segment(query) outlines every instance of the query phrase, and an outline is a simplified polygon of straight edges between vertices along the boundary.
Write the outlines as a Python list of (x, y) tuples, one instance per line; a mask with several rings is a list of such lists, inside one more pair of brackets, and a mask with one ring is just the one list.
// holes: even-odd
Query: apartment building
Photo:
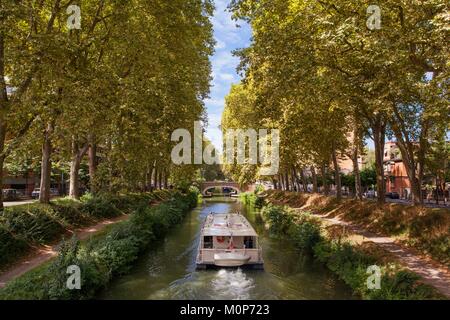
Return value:
[(411, 184), (407, 174), (406, 168), (403, 162), (401, 157), (401, 153), (396, 143), (391, 141), (390, 141), (385, 143), (384, 152), (384, 169), (386, 185), (386, 192), (397, 192), (401, 198), (409, 198), (411, 193)]

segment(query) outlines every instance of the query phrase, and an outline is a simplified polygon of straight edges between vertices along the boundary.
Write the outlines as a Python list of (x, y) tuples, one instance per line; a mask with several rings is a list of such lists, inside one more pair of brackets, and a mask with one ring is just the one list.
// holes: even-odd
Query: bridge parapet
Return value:
[(238, 183), (234, 182), (230, 182), (212, 181), (207, 181), (201, 183), (200, 187), (203, 195), (206, 195), (206, 191), (211, 188), (216, 188), (214, 187), (223, 188), (230, 188), (235, 190), (239, 193), (245, 190), (245, 189), (240, 187)]

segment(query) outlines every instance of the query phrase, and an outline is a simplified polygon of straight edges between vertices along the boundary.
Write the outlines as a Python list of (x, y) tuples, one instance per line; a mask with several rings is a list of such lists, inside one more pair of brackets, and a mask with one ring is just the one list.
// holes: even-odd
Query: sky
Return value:
[[(205, 100), (205, 104), (208, 116), (208, 126), (205, 133), (206, 136), (221, 153), (223, 145), (222, 133), (219, 127), (221, 122), (221, 117), (225, 104), (225, 97), (229, 92), (232, 84), (240, 82), (240, 77), (237, 73), (236, 68), (239, 63), (239, 58), (233, 56), (232, 51), (239, 48), (244, 48), (250, 46), (251, 36), (251, 27), (244, 21), (236, 21), (231, 19), (231, 14), (227, 9), (230, 0), (215, 0), (215, 12), (212, 21), (214, 29), (214, 36), (216, 41), (215, 52), (211, 59), (212, 67), (212, 85), (210, 94), (210, 98)], [(370, 149), (374, 148), (372, 139), (367, 139), (367, 144)]]
[[(233, 56), (232, 51), (239, 48), (247, 47), (250, 45), (251, 29), (249, 25), (242, 21), (237, 22), (231, 19), (231, 13), (226, 9), (230, 0), (215, 0), (215, 13), (212, 19), (214, 30), (214, 35), (216, 42), (215, 53), (211, 59), (212, 67), (212, 85), (210, 94), (210, 98), (205, 100), (208, 116), (208, 126), (205, 133), (206, 136), (220, 152), (222, 149), (222, 133), (219, 127), (221, 120), (221, 115), (223, 111), (225, 103), (225, 96), (230, 92), (231, 84), (240, 82), (240, 78), (236, 71), (239, 62), (239, 58)], [(241, 26), (237, 28), (236, 24)]]

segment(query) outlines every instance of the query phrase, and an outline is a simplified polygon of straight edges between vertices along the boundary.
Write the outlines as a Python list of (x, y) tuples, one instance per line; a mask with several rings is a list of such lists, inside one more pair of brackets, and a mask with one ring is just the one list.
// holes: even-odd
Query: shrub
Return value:
[(320, 226), (316, 223), (310, 221), (306, 221), (299, 224), (294, 224), (289, 232), (296, 246), (301, 249), (309, 251), (312, 251), (314, 246), (322, 239)]
[(239, 197), (240, 201), (246, 205), (250, 206), (254, 206), (256, 199), (257, 198), (255, 194), (250, 192), (247, 192), (239, 194)]
[(265, 202), (264, 198), (263, 197), (259, 197), (256, 193), (252, 192), (245, 192), (247, 193), (242, 193), (239, 195), (240, 201), (247, 205), (257, 208), (261, 208), (264, 206)]
[(53, 212), (52, 214), (63, 226), (68, 227), (74, 226), (77, 227), (85, 226), (93, 222), (92, 218), (88, 216), (81, 211), (81, 204), (75, 202), (71, 203), (65, 202), (61, 203), (57, 203), (52, 205)]
[(411, 245), (413, 245), (425, 252), (446, 265), (450, 265), (450, 238), (449, 236), (450, 232), (449, 217), (448, 213), (440, 211), (432, 211), (424, 215), (415, 216), (410, 223), (410, 237), (407, 242)]
[(279, 236), (286, 236), (289, 229), (293, 221), (292, 215), (288, 213), (288, 209), (280, 206), (270, 204), (262, 208), (261, 213), (263, 217), (269, 224), (269, 230), (272, 235)]
[(79, 200), (81, 200), (79, 201), (85, 203), (93, 199), (94, 198), (94, 194), (90, 192), (87, 192), (85, 193), (81, 196)]
[(82, 196), (80, 201), (69, 198), (58, 199), (47, 205), (40, 204), (24, 205), (5, 208), (0, 215), (0, 267), (13, 261), (25, 253), (31, 244), (38, 243), (44, 244), (55, 240), (63, 234), (66, 229), (89, 225), (99, 219), (117, 216), (123, 212), (137, 212), (141, 210), (147, 214), (139, 215), (146, 218), (139, 222), (144, 226), (140, 231), (139, 244), (140, 248), (145, 242), (147, 238), (153, 239), (152, 226), (154, 222), (162, 228), (157, 231), (161, 237), (173, 223), (178, 223), (182, 217), (182, 212), (197, 205), (198, 194), (194, 191), (184, 195), (165, 190), (157, 192), (159, 199), (167, 199), (166, 207), (160, 208), (160, 213), (148, 215), (149, 205), (155, 197), (152, 193), (134, 193), (123, 195), (113, 195), (103, 194), (96, 196), (89, 193)]
[(379, 290), (367, 290), (365, 293), (365, 297), (369, 299), (400, 300), (419, 300), (435, 298), (437, 297), (432, 288), (419, 282), (420, 277), (415, 274), (405, 270), (400, 270), (392, 274), (385, 273), (381, 279), (381, 285)]
[(52, 216), (54, 213), (51, 206), (33, 205), (23, 206), (9, 207), (4, 209), (3, 213), (0, 217), (0, 223), (3, 227), (16, 236), (30, 242), (44, 243), (55, 239), (59, 235), (63, 233), (64, 229), (61, 224), (56, 221)]
[(261, 197), (257, 196), (255, 202), (254, 201), (254, 206), (257, 208), (261, 208), (265, 205), (265, 201), (263, 197)]
[[(154, 207), (140, 207), (129, 220), (116, 225), (105, 235), (90, 240), (84, 245), (73, 239), (63, 245), (57, 259), (45, 266), (40, 267), (8, 283), (5, 288), (0, 290), (0, 299), (86, 299), (93, 298), (96, 292), (105, 286), (108, 281), (114, 276), (128, 272), (132, 264), (137, 258), (140, 252), (144, 249), (157, 237), (162, 237), (168, 230), (170, 226), (180, 222), (186, 212), (196, 201), (196, 194), (183, 195), (176, 192), (171, 200)], [(78, 265), (81, 270), (81, 290), (68, 290), (66, 286), (67, 276), (67, 267), (71, 265)]]
[[(58, 257), (54, 260), (35, 269), (12, 281), (4, 288), (0, 290), (0, 300), (11, 299), (43, 300), (54, 299), (81, 299), (92, 298), (96, 292), (106, 284), (108, 280), (107, 275), (91, 256), (82, 248), (77, 240), (74, 238), (68, 242), (64, 242), (61, 247)], [(67, 281), (68, 277), (67, 270), (67, 266), (76, 265), (80, 267), (81, 273), (81, 290), (69, 290), (67, 287)]]
[[(189, 206), (191, 209), (197, 206), (199, 199), (201, 196), (201, 194), (198, 188), (194, 187), (190, 188), (188, 193), (184, 196), (187, 197), (187, 202)], [(179, 196), (178, 194), (177, 196)]]
[(313, 247), (314, 253), (318, 260), (324, 263), (357, 293), (361, 294), (364, 299), (392, 299), (396, 300), (401, 299), (433, 299), (441, 297), (432, 288), (419, 282), (419, 277), (411, 272), (393, 266), (380, 265), (381, 273), (381, 278), (380, 289), (371, 290), (367, 288), (367, 282), (368, 274), (366, 273), (368, 266), (377, 264), (376, 259), (361, 252), (347, 243), (340, 243), (333, 241), (322, 240)]
[(154, 190), (152, 193), (155, 198), (156, 199), (160, 201), (164, 201), (169, 200), (171, 196), (171, 192), (168, 190), (161, 189), (163, 190), (157, 189), (159, 190)]
[[(315, 257), (324, 264), (357, 293), (366, 299), (434, 299), (442, 297), (431, 287), (420, 283), (417, 275), (393, 265), (387, 265), (379, 260), (376, 256), (346, 242), (329, 240), (321, 236), (320, 222), (306, 211), (294, 214), (288, 208), (270, 204), (262, 208), (262, 216), (269, 224), (269, 231), (276, 236), (284, 236), (292, 239), (296, 246), (302, 249), (311, 250)], [(425, 219), (420, 219), (424, 230), (433, 226), (435, 234), (445, 234), (446, 221), (437, 213)], [(380, 265), (382, 275), (381, 280), (381, 289), (373, 290), (368, 289), (367, 284), (368, 275), (367, 270), (370, 265)], [(397, 213), (393, 213), (383, 221), (385, 228), (390, 228), (391, 232), (398, 232), (405, 229), (405, 224), (397, 223)], [(440, 250), (439, 254), (443, 255), (448, 254), (450, 240), (446, 236), (445, 240), (438, 238), (434, 246), (429, 245), (435, 252)], [(411, 231), (417, 236), (421, 234), (417, 227)], [(279, 198), (280, 194), (273, 192), (272, 197)], [(441, 221), (438, 228), (435, 223), (437, 220)], [(429, 244), (434, 243), (429, 240)]]
[(49, 299), (49, 297), (46, 286), (45, 284), (51, 279), (48, 271), (49, 264), (45, 264), (15, 279), (11, 282), (7, 284), (7, 286), (0, 290), (0, 300), (28, 300), (45, 299)]
[(15, 237), (7, 230), (3, 227), (0, 226), (0, 267), (1, 267), (11, 262), (19, 255), (23, 254), (29, 249), (29, 245), (23, 239), (19, 239)]
[(432, 239), (425, 244), (424, 243), (425, 250), (429, 252), (430, 254), (449, 266), (450, 266), (450, 238), (448, 235), (444, 235), (438, 238)]
[(92, 217), (97, 218), (108, 218), (115, 217), (121, 214), (121, 213), (113, 203), (109, 197), (105, 195), (102, 195), (97, 197), (87, 198), (81, 207), (81, 211), (86, 214)]
[[(49, 280), (44, 283), (44, 296), (40, 299), (54, 299), (67, 300), (92, 298), (97, 291), (105, 285), (109, 279), (108, 274), (102, 270), (102, 266), (98, 265), (90, 253), (82, 248), (78, 240), (74, 238), (68, 242), (64, 242), (60, 250), (58, 257), (53, 261), (45, 272), (45, 277)], [(79, 266), (81, 273), (81, 289), (71, 290), (67, 288), (67, 278), (68, 280), (67, 268), (72, 265)]]
[(421, 215), (415, 215), (411, 220), (409, 227), (411, 236), (414, 237), (434, 236), (435, 235), (448, 235), (450, 230), (449, 217), (448, 212), (442, 211), (434, 211), (434, 210)]
[(148, 206), (150, 202), (155, 198), (153, 194), (149, 193), (129, 193), (131, 194), (113, 196), (109, 196), (108, 200), (118, 209), (127, 213), (132, 212), (136, 209), (142, 206)]
[(136, 236), (131, 236), (120, 239), (116, 239), (114, 234), (107, 236), (102, 242), (98, 243), (92, 254), (100, 265), (105, 266), (109, 276), (119, 275), (128, 272), (131, 267), (131, 264), (137, 259), (139, 251), (139, 242)]
[(163, 236), (167, 232), (171, 225), (175, 224), (176, 222), (180, 220), (181, 211), (179, 212), (168, 203), (163, 203), (158, 206), (151, 209), (151, 214), (148, 219), (152, 222), (153, 227), (153, 231), (156, 237), (159, 238)]
[(376, 260), (370, 257), (355, 251), (351, 245), (347, 243), (342, 244), (338, 243), (332, 243), (334, 244), (330, 247), (333, 251), (326, 262), (327, 266), (356, 291), (360, 292), (362, 287), (366, 285), (366, 281), (367, 277), (366, 273), (367, 267), (376, 263)]
[(405, 231), (407, 227), (407, 223), (405, 217), (405, 213), (399, 208), (392, 208), (391, 210), (384, 212), (382, 217), (377, 223), (379, 228), (385, 232), (392, 235), (397, 235)]

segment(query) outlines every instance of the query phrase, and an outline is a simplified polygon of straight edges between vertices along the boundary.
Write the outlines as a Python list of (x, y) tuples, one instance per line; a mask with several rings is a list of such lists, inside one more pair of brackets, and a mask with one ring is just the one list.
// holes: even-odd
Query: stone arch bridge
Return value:
[(202, 195), (207, 195), (206, 193), (208, 189), (215, 188), (215, 187), (222, 188), (229, 188), (234, 190), (238, 193), (248, 191), (251, 189), (251, 186), (241, 186), (237, 183), (232, 181), (226, 182), (228, 181), (205, 181), (200, 184), (200, 189), (202, 193)]

